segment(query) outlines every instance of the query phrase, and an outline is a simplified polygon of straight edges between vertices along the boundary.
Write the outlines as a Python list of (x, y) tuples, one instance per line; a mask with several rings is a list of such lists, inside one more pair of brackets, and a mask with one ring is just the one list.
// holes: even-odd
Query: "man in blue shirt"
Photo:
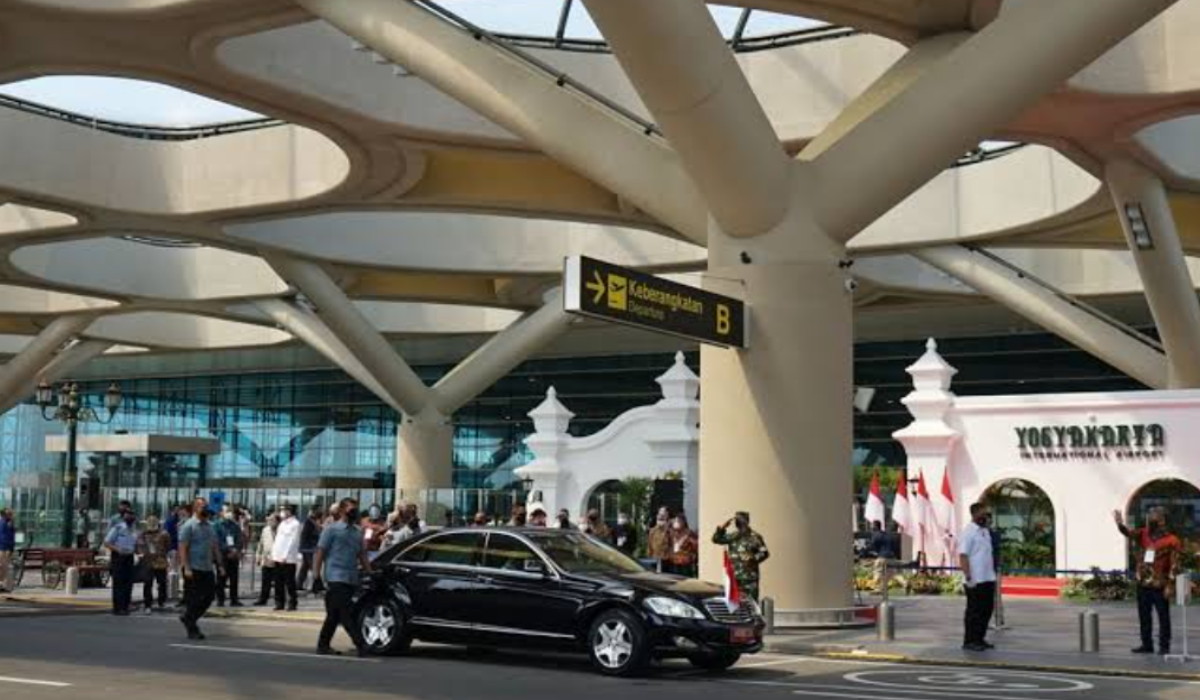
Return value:
[(13, 515), (11, 509), (0, 509), (0, 592), (10, 592), (12, 588), (12, 559), (15, 546), (15, 526), (13, 522)]
[(239, 597), (239, 571), (244, 545), (244, 535), (232, 508), (226, 507), (221, 516), (213, 525), (225, 572), (218, 578), (216, 590), (216, 599), (218, 607), (225, 607), (225, 590), (227, 586), (231, 607), (242, 607)]
[(125, 510), (122, 514), (122, 520), (111, 527), (104, 541), (104, 547), (110, 552), (110, 567), (112, 583), (112, 611), (114, 615), (129, 616), (134, 582), (134, 557), (137, 543), (136, 516), (132, 510)]
[(179, 556), (184, 578), (184, 593), (185, 613), (179, 618), (187, 630), (188, 638), (200, 640), (205, 638), (197, 623), (211, 605), (215, 596), (217, 574), (222, 571), (220, 554), (216, 534), (209, 520), (211, 515), (205, 498), (196, 498), (193, 507), (193, 516), (179, 530)]
[(318, 638), (317, 654), (336, 654), (330, 644), (339, 624), (343, 627), (356, 647), (359, 656), (365, 656), (367, 650), (355, 623), (353, 612), (353, 597), (360, 583), (360, 569), (369, 571), (370, 565), (363, 543), (363, 537), (356, 525), (359, 519), (358, 504), (356, 500), (347, 498), (340, 502), (338, 521), (324, 529), (321, 534), (314, 557), (314, 566), (317, 583), (324, 580), (327, 591), (325, 595), (326, 616)]

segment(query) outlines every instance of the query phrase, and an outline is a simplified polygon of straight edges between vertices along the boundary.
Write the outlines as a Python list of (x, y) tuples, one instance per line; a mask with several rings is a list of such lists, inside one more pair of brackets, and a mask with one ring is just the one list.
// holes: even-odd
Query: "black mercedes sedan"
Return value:
[(653, 658), (684, 657), (700, 668), (721, 671), (762, 648), (763, 621), (753, 600), (729, 605), (719, 585), (649, 572), (625, 554), (577, 531), (540, 528), (451, 528), (422, 534), (379, 555), (357, 601), (359, 628), (370, 653), (395, 654), (406, 651), (414, 639), (472, 646), (575, 649), (585, 651), (600, 673), (624, 676), (638, 673)]

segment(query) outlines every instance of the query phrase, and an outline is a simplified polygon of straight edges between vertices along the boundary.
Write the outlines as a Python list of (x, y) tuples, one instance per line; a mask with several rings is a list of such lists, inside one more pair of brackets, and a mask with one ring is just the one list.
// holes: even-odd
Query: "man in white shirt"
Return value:
[(991, 519), (990, 509), (984, 503), (975, 503), (970, 508), (972, 521), (963, 531), (958, 543), (960, 567), (965, 580), (967, 604), (964, 620), (964, 638), (963, 649), (971, 651), (985, 651), (995, 647), (984, 639), (994, 610), (996, 579), (992, 539), (989, 526)]
[(295, 517), (293, 507), (289, 504), (282, 504), (279, 510), (280, 521), (275, 533), (271, 554), (275, 577), (275, 610), (280, 611), (285, 609), (285, 593), (286, 595), (286, 610), (295, 611), (298, 605), (296, 579), (297, 565), (301, 562), (300, 547), (301, 524)]

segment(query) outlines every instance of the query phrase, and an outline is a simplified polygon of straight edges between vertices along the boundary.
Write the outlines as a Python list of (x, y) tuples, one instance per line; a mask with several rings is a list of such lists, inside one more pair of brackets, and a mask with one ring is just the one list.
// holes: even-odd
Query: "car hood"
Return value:
[(699, 580), (651, 572), (627, 574), (591, 574), (579, 577), (588, 579), (607, 587), (632, 588), (642, 593), (659, 594), (669, 594), (697, 601), (723, 595), (723, 588), (719, 585)]

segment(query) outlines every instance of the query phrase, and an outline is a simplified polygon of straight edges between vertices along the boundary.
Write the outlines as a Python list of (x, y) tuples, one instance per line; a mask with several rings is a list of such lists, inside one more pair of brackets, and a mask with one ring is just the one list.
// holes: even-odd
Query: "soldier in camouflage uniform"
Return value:
[[(737, 512), (735, 517), (718, 527), (712, 538), (714, 544), (726, 546), (729, 554), (738, 586), (743, 595), (759, 601), (759, 593), (760, 565), (768, 559), (770, 554), (762, 536), (750, 528), (748, 512)], [(731, 524), (735, 529), (730, 531)]]

